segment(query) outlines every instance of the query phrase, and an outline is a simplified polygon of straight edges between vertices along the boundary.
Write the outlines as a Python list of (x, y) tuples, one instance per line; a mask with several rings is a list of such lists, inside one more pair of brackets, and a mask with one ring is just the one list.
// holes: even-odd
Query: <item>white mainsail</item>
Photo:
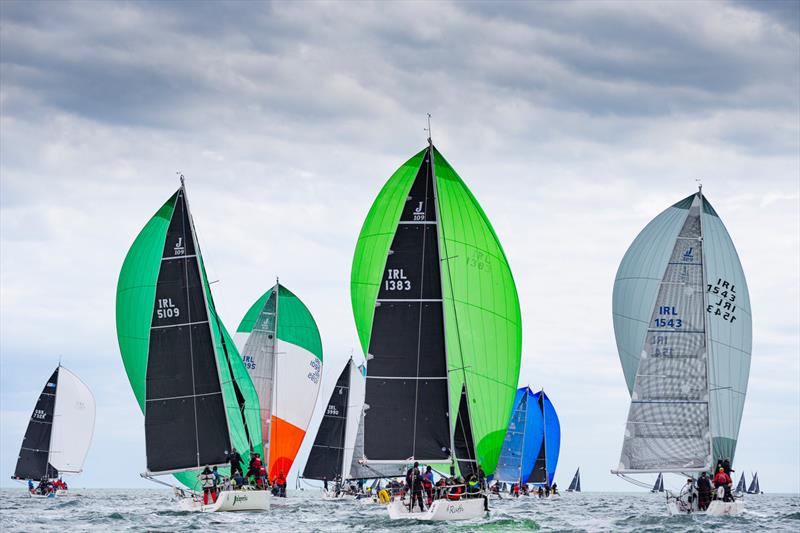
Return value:
[(50, 450), (50, 464), (61, 473), (77, 473), (82, 472), (86, 456), (91, 443), (95, 422), (96, 409), (94, 397), (89, 389), (77, 376), (62, 366), (59, 369), (58, 386), (56, 396)]

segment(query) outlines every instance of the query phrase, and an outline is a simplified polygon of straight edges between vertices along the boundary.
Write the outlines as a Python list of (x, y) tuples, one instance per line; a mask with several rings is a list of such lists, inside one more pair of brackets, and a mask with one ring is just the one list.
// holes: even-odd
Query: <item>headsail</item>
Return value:
[(317, 326), (310, 312), (303, 302), (283, 285), (278, 283), (254, 303), (245, 315), (237, 329), (236, 340), (247, 368), (257, 388), (261, 412), (261, 426), (264, 437), (263, 457), (268, 458), (267, 462), (270, 481), (282, 474), (288, 474), (307, 431), (315, 407), (322, 381), (322, 344)]
[(15, 469), (14, 479), (29, 479), (56, 478), (65, 473), (78, 473), (82, 471), (93, 433), (95, 418), (95, 401), (87, 386), (72, 372), (59, 365), (47, 381), (38, 399), (23, 440)]
[(303, 478), (322, 480), (333, 480), (338, 476), (345, 479), (345, 444), (350, 388), (350, 384), (352, 360), (348, 360), (337, 381), (329, 399), (303, 472)]
[(760, 494), (760, 488), (758, 480), (758, 473), (756, 472), (753, 476), (750, 485), (747, 490), (748, 495), (749, 494)]
[[(369, 460), (402, 463), (413, 459), (437, 463), (459, 459), (462, 465), (478, 463), (487, 474), (494, 471), (500, 453), (519, 372), (521, 337), (519, 306), (516, 289), (504, 254), (487, 218), (463, 182), (432, 144), (409, 160), (390, 178), (373, 204), (362, 229), (354, 257), (351, 284), (353, 309), (362, 348), (370, 360), (367, 381), (365, 425), (365, 455)], [(456, 439), (462, 444), (460, 457), (455, 457)]]
[(742, 472), (739, 481), (735, 490), (736, 493), (741, 494), (747, 492), (746, 482), (745, 478), (745, 474), (746, 473)]
[(120, 273), (117, 290), (117, 331), (120, 350), (132, 389), (145, 415), (145, 424), (148, 471), (152, 473), (176, 472), (176, 478), (191, 488), (197, 484), (196, 473), (189, 471), (208, 464), (223, 464), (231, 447), (236, 447), (247, 461), (248, 452), (262, 445), (255, 390), (227, 331), (217, 316), (187, 202), (185, 189), (182, 185), (142, 229), (127, 254)]
[(615, 280), (613, 300), (614, 327), (619, 353), (632, 401), (620, 470), (639, 471), (685, 471), (707, 469), (719, 459), (734, 457), (749, 373), (752, 333), (749, 297), (743, 272), (733, 244), (717, 213), (701, 193), (696, 193), (668, 208), (643, 229), (625, 254)]
[(652, 490), (651, 488), (651, 492), (655, 493), (660, 492), (664, 492), (663, 479), (663, 474), (659, 473), (654, 484)]

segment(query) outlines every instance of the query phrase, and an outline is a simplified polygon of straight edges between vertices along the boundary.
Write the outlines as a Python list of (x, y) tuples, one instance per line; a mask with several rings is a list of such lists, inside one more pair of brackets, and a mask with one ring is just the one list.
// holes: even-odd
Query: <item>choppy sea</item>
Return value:
[(139, 532), (150, 531), (224, 531), (229, 533), (250, 531), (377, 532), (383, 531), (464, 532), (476, 531), (639, 532), (751, 531), (755, 532), (800, 531), (800, 495), (762, 495), (746, 497), (746, 513), (738, 517), (667, 516), (663, 495), (644, 493), (594, 493), (564, 494), (559, 498), (541, 500), (532, 496), (491, 501), (491, 516), (485, 520), (444, 523), (390, 521), (384, 508), (376, 504), (362, 503), (351, 500), (326, 501), (316, 491), (290, 492), (290, 498), (273, 500), (272, 510), (264, 513), (191, 513), (178, 511), (169, 490), (124, 490), (74, 489), (74, 495), (59, 499), (30, 499), (21, 488), (0, 490), (4, 504), (0, 509), (0, 532), (67, 531)]

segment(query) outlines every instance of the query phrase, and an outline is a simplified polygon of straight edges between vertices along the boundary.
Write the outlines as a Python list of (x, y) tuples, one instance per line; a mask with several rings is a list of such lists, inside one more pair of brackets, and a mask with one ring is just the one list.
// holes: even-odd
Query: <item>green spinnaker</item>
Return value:
[[(439, 244), (445, 317), (450, 403), (454, 413), (466, 382), (473, 435), (479, 464), (488, 475), (496, 468), (514, 399), (519, 375), (521, 355), (521, 317), (516, 287), (503, 249), (486, 215), (463, 181), (435, 147), (434, 158), (440, 231)], [(374, 202), (363, 225), (355, 251), (351, 276), (351, 297), (355, 321), (364, 354), (368, 351), (376, 300), (390, 246), (395, 235), (402, 210), (427, 149), (424, 149), (403, 164), (388, 180)], [(451, 425), (455, 424), (455, 416), (451, 416)]]
[[(129, 250), (123, 263), (117, 286), (116, 311), (117, 336), (121, 355), (130, 384), (140, 408), (144, 413), (145, 387), (150, 329), (162, 252), (164, 247), (167, 231), (174, 209), (177, 196), (177, 191), (156, 213), (142, 229)], [(209, 304), (209, 316), (212, 326), (223, 394), (228, 415), (228, 422), (232, 445), (240, 451), (244, 460), (248, 461), (250, 448), (261, 449), (261, 434), (257, 395), (232, 339), (216, 313), (200, 251), (198, 246), (203, 281)], [(198, 488), (197, 471), (175, 473), (176, 480), (191, 488)], [(235, 389), (237, 385), (244, 400), (244, 408), (241, 412)], [(227, 355), (222, 344), (224, 338)], [(247, 420), (247, 433), (243, 421)]]

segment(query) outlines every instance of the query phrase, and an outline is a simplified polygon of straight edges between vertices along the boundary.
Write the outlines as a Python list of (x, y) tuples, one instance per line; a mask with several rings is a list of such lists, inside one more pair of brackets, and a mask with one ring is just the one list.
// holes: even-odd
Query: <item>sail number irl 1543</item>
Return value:
[(659, 317), (654, 318), (654, 327), (661, 328), (665, 327), (676, 328), (681, 328), (683, 325), (683, 321), (681, 318), (677, 318), (677, 310), (675, 306), (658, 306), (658, 313)]
[(709, 303), (706, 308), (707, 312), (715, 316), (720, 316), (722, 319), (732, 323), (737, 319), (734, 313), (736, 309), (736, 297), (735, 285), (719, 277), (716, 283), (707, 283), (708, 299)]

